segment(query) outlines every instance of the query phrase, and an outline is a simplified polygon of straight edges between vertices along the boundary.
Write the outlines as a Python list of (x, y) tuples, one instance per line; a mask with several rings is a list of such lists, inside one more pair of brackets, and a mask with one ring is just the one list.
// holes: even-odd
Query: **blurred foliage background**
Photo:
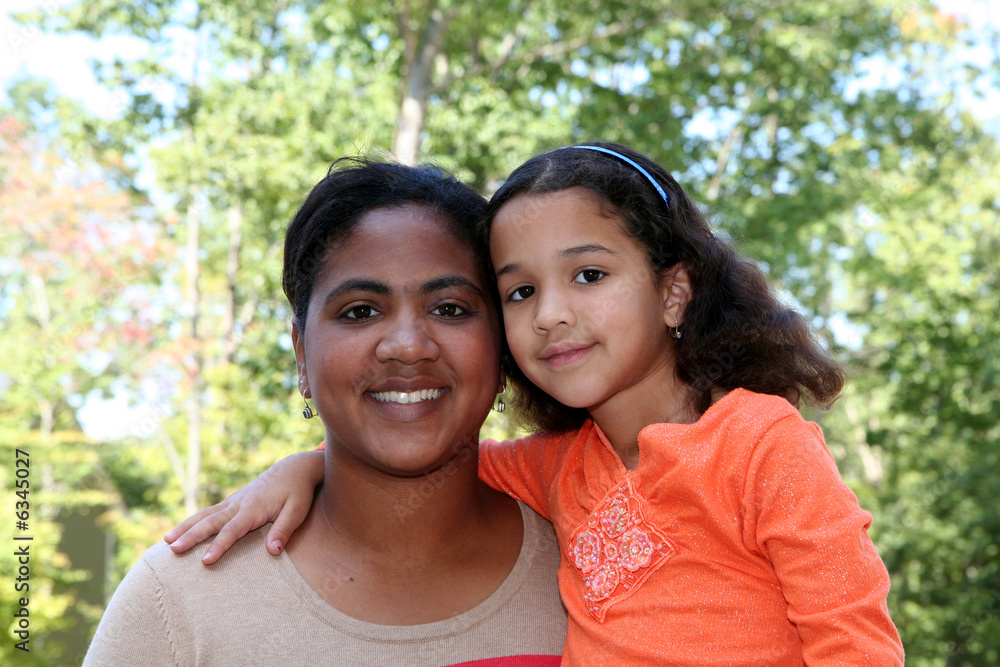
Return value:
[[(322, 426), (300, 419), (286, 306), (279, 287), (282, 231), (302, 198), (338, 156), (366, 151), (440, 164), (489, 195), (512, 169), (536, 152), (591, 138), (627, 143), (665, 165), (744, 252), (754, 257), (848, 367), (852, 384), (830, 412), (806, 414), (821, 423), (846, 479), (875, 518), (872, 534), (892, 577), (891, 608), (913, 666), (1000, 665), (1000, 318), (1000, 173), (996, 130), (970, 112), (969, 94), (998, 86), (1000, 47), (996, 34), (919, 0), (844, 0), (840, 2), (681, 0), (370, 0), (245, 0), (211, 3), (193, 0), (55, 2), (15, 18), (26, 31), (8, 39), (12, 48), (35, 32), (132, 37), (143, 42), (144, 56), (94, 61), (99, 83), (112, 93), (112, 107), (98, 114), (43, 81), (22, 77), (7, 83), (0, 128), (0, 479), (12, 509), (1, 534), (14, 537), (14, 448), (31, 454), (31, 653), (15, 650), (16, 564), (5, 546), (0, 568), (1, 663), (46, 665), (77, 664), (109, 594), (142, 552), (189, 512), (221, 499), (283, 455), (316, 445)], [(970, 48), (987, 49), (987, 64), (962, 57)], [(485, 432), (502, 437), (511, 425), (492, 420)]]

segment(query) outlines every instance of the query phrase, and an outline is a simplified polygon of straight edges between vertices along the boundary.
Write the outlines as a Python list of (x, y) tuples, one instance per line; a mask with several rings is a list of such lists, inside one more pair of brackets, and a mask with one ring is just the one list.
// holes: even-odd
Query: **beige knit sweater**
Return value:
[(302, 578), (285, 552), (273, 558), (263, 546), (268, 525), (240, 540), (222, 560), (209, 568), (199, 562), (207, 543), (179, 556), (162, 543), (151, 548), (126, 576), (111, 600), (84, 661), (85, 667), (101, 665), (217, 665), (221, 666), (252, 665), (415, 665), (438, 666), (465, 664), (498, 667), (558, 666), (566, 632), (566, 615), (558, 594), (556, 577), (559, 555), (551, 526), (523, 504), (524, 538), (521, 553), (511, 573), (491, 597), (472, 610), (448, 620), (416, 626), (382, 626), (351, 619), (330, 606)]

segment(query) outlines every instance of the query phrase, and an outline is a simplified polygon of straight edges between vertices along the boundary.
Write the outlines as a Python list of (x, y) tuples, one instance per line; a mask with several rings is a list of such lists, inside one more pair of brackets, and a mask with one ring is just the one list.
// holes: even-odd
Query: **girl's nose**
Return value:
[(378, 343), (376, 349), (376, 358), (380, 361), (397, 361), (407, 364), (412, 364), (422, 361), (435, 360), (439, 357), (440, 349), (428, 328), (428, 324), (418, 318), (407, 315), (400, 315), (389, 322), (389, 328)]
[(562, 324), (571, 327), (575, 326), (577, 320), (574, 308), (567, 295), (556, 289), (547, 289), (536, 294), (534, 325), (536, 332), (548, 332)]

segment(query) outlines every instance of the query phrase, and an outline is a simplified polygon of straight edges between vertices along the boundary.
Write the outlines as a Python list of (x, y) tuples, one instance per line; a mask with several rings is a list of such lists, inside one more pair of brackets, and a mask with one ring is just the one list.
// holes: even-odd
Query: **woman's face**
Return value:
[(439, 214), (421, 205), (371, 210), (355, 225), (347, 242), (332, 250), (325, 258), (314, 285), (304, 330), (292, 327), (300, 379), (326, 425), (327, 448), (333, 456), (352, 459), (392, 475), (413, 476), (429, 473), (478, 440), (479, 430), (500, 387), (498, 321), (470, 249), (455, 237)]

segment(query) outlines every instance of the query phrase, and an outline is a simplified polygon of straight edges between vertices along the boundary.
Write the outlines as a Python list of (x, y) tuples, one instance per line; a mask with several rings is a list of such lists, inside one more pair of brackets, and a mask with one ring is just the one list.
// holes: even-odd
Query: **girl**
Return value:
[[(902, 647), (885, 605), (889, 578), (866, 531), (872, 520), (841, 480), (817, 425), (804, 421), (794, 406), (805, 400), (828, 406), (843, 387), (844, 373), (813, 340), (804, 319), (779, 304), (759, 270), (720, 240), (669, 173), (641, 154), (619, 145), (604, 143), (563, 148), (533, 158), (517, 169), (491, 200), (483, 226), (498, 283), (507, 341), (502, 367), (515, 388), (514, 404), (540, 434), (515, 442), (484, 442), (480, 450), (480, 476), (552, 520), (561, 548), (560, 591), (571, 617), (564, 658), (567, 664), (705, 665), (902, 664)], [(295, 473), (280, 470), (260, 482), (262, 498), (239, 496), (194, 516), (166, 537), (169, 541), (207, 516), (177, 549), (202, 538), (235, 515), (227, 540), (277, 514), (281, 504), (264, 495), (284, 496), (305, 463)]]

